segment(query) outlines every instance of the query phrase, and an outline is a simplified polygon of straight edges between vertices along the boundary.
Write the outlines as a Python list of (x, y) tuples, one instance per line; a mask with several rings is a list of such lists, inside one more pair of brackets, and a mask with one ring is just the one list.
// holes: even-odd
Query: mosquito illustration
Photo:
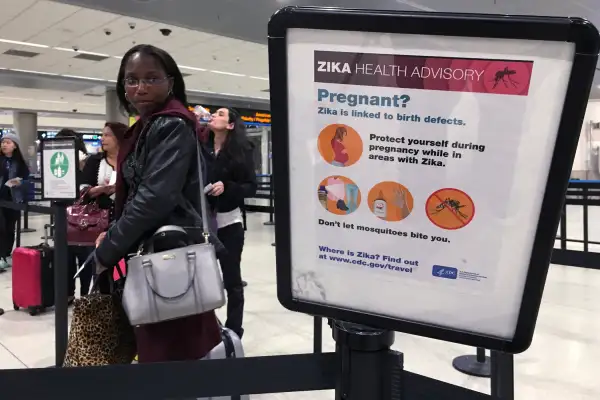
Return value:
[(503, 70), (497, 71), (493, 79), (494, 83), (493, 88), (496, 88), (501, 81), (504, 85), (504, 86), (508, 88), (508, 83), (510, 83), (513, 87), (517, 88), (518, 82), (511, 78), (512, 75), (516, 75), (517, 71), (515, 70), (509, 70), (507, 66)]
[(460, 201), (449, 198), (445, 198), (447, 199), (443, 201), (440, 204), (435, 207), (435, 212), (434, 210), (433, 214), (436, 214), (442, 211), (447, 208), (454, 212), (464, 219), (468, 219), (468, 215), (467, 215), (460, 211), (461, 208), (465, 207), (465, 205), (460, 205)]

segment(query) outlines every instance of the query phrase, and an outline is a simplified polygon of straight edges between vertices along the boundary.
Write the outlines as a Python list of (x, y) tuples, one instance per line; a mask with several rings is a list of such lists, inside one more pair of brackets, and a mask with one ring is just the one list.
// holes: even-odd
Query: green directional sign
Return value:
[(53, 176), (57, 178), (63, 178), (67, 173), (69, 169), (69, 161), (67, 156), (64, 152), (60, 151), (56, 151), (50, 158), (50, 170)]

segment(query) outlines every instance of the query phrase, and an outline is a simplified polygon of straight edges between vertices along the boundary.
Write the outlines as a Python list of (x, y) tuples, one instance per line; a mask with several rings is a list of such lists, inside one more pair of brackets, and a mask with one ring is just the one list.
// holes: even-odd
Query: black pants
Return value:
[[(69, 296), (75, 296), (75, 280), (73, 277), (80, 266), (85, 262), (87, 258), (94, 249), (93, 247), (83, 246), (68, 246), (68, 267), (69, 273), (68, 277), (69, 281)], [(80, 284), (80, 295), (83, 296), (88, 294), (94, 272), (94, 266), (90, 264), (79, 274)]]
[(244, 243), (244, 231), (242, 223), (238, 223), (218, 229), (217, 236), (227, 250), (218, 255), (223, 275), (224, 285), (227, 292), (227, 319), (225, 326), (233, 331), (242, 338), (243, 330), (244, 291), (241, 274), (241, 259)]
[(16, 224), (20, 216), (20, 211), (2, 207), (0, 210), (0, 258), (4, 258), (10, 257), (15, 242)]

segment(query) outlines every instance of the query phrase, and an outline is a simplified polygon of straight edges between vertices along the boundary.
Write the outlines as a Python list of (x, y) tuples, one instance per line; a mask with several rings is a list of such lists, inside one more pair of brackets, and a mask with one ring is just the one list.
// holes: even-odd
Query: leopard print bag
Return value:
[(120, 364), (131, 364), (136, 354), (135, 338), (133, 328), (130, 324), (122, 306), (121, 297), (122, 291), (118, 290), (110, 294), (102, 294), (95, 292), (75, 300), (66, 354), (63, 367), (78, 367)]

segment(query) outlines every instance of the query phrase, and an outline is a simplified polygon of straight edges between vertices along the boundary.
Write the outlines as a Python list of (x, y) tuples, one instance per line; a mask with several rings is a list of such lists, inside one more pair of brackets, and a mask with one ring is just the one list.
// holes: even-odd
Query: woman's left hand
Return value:
[(214, 183), (210, 192), (209, 191), (209, 195), (213, 196), (217, 196), (221, 195), (224, 191), (224, 186), (223, 182), (219, 181), (219, 182)]

